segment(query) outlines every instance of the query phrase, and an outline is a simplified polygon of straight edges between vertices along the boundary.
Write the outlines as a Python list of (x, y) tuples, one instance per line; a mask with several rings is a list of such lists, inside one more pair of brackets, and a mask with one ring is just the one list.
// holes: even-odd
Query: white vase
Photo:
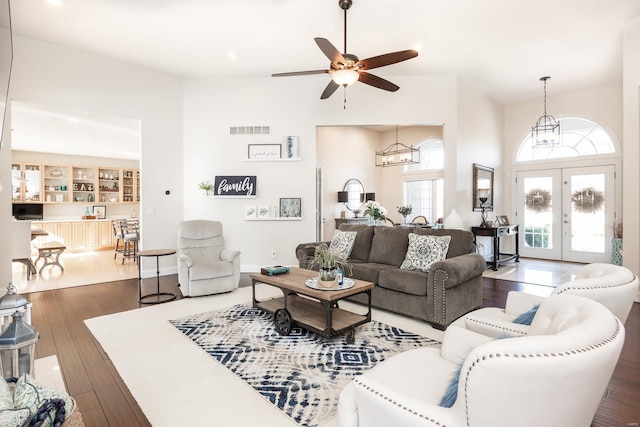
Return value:
[(464, 228), (464, 224), (461, 217), (459, 215), (454, 208), (444, 221), (444, 228), (447, 229), (458, 229), (463, 230)]

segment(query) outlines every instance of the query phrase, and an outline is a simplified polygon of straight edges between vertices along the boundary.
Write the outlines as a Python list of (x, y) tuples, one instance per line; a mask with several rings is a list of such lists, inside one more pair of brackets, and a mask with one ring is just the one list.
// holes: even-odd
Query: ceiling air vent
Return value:
[(270, 126), (230, 126), (230, 135), (270, 135)]

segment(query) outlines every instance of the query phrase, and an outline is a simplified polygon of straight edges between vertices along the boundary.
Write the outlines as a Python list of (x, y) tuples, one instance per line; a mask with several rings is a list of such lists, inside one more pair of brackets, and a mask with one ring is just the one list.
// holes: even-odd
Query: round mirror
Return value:
[(363, 186), (361, 182), (357, 179), (349, 179), (345, 184), (344, 189), (348, 194), (348, 200), (346, 204), (345, 203), (346, 208), (353, 212), (359, 211), (362, 209), (365, 195)]

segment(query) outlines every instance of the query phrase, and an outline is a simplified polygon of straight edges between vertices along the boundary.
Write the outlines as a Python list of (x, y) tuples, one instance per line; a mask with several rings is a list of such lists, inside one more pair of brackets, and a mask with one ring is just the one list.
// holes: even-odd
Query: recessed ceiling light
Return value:
[(234, 60), (238, 58), (238, 54), (237, 53), (233, 51), (229, 51), (228, 53), (227, 51), (227, 55), (230, 59), (234, 59)]
[(54, 5), (59, 6), (63, 4), (62, 0), (48, 0), (49, 3)]
[(70, 122), (77, 123), (79, 122), (79, 119), (74, 117), (69, 117), (66, 119)]

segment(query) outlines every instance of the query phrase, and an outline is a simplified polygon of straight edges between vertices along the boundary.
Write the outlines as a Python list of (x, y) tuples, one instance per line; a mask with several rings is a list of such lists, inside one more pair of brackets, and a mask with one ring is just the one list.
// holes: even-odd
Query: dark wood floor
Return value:
[[(68, 392), (76, 399), (87, 427), (112, 426), (122, 427), (151, 426), (129, 392), (110, 360), (84, 324), (85, 319), (137, 308), (137, 279), (27, 294), (25, 296), (33, 303), (32, 322), (41, 335), (36, 348), (37, 357), (57, 355)], [(600, 427), (623, 426), (638, 426), (640, 422), (640, 323), (640, 304), (635, 303), (626, 325), (626, 341), (619, 361), (608, 389), (603, 398), (592, 425)], [(485, 278), (483, 282), (484, 306), (504, 306), (508, 290), (528, 290), (532, 285)], [(162, 289), (181, 295), (176, 285), (176, 276), (164, 276), (161, 281)], [(241, 285), (245, 286), (251, 284), (248, 275), (242, 274)], [(144, 284), (150, 288), (155, 285), (155, 278)], [(570, 398), (570, 396), (558, 396), (558, 398)]]

